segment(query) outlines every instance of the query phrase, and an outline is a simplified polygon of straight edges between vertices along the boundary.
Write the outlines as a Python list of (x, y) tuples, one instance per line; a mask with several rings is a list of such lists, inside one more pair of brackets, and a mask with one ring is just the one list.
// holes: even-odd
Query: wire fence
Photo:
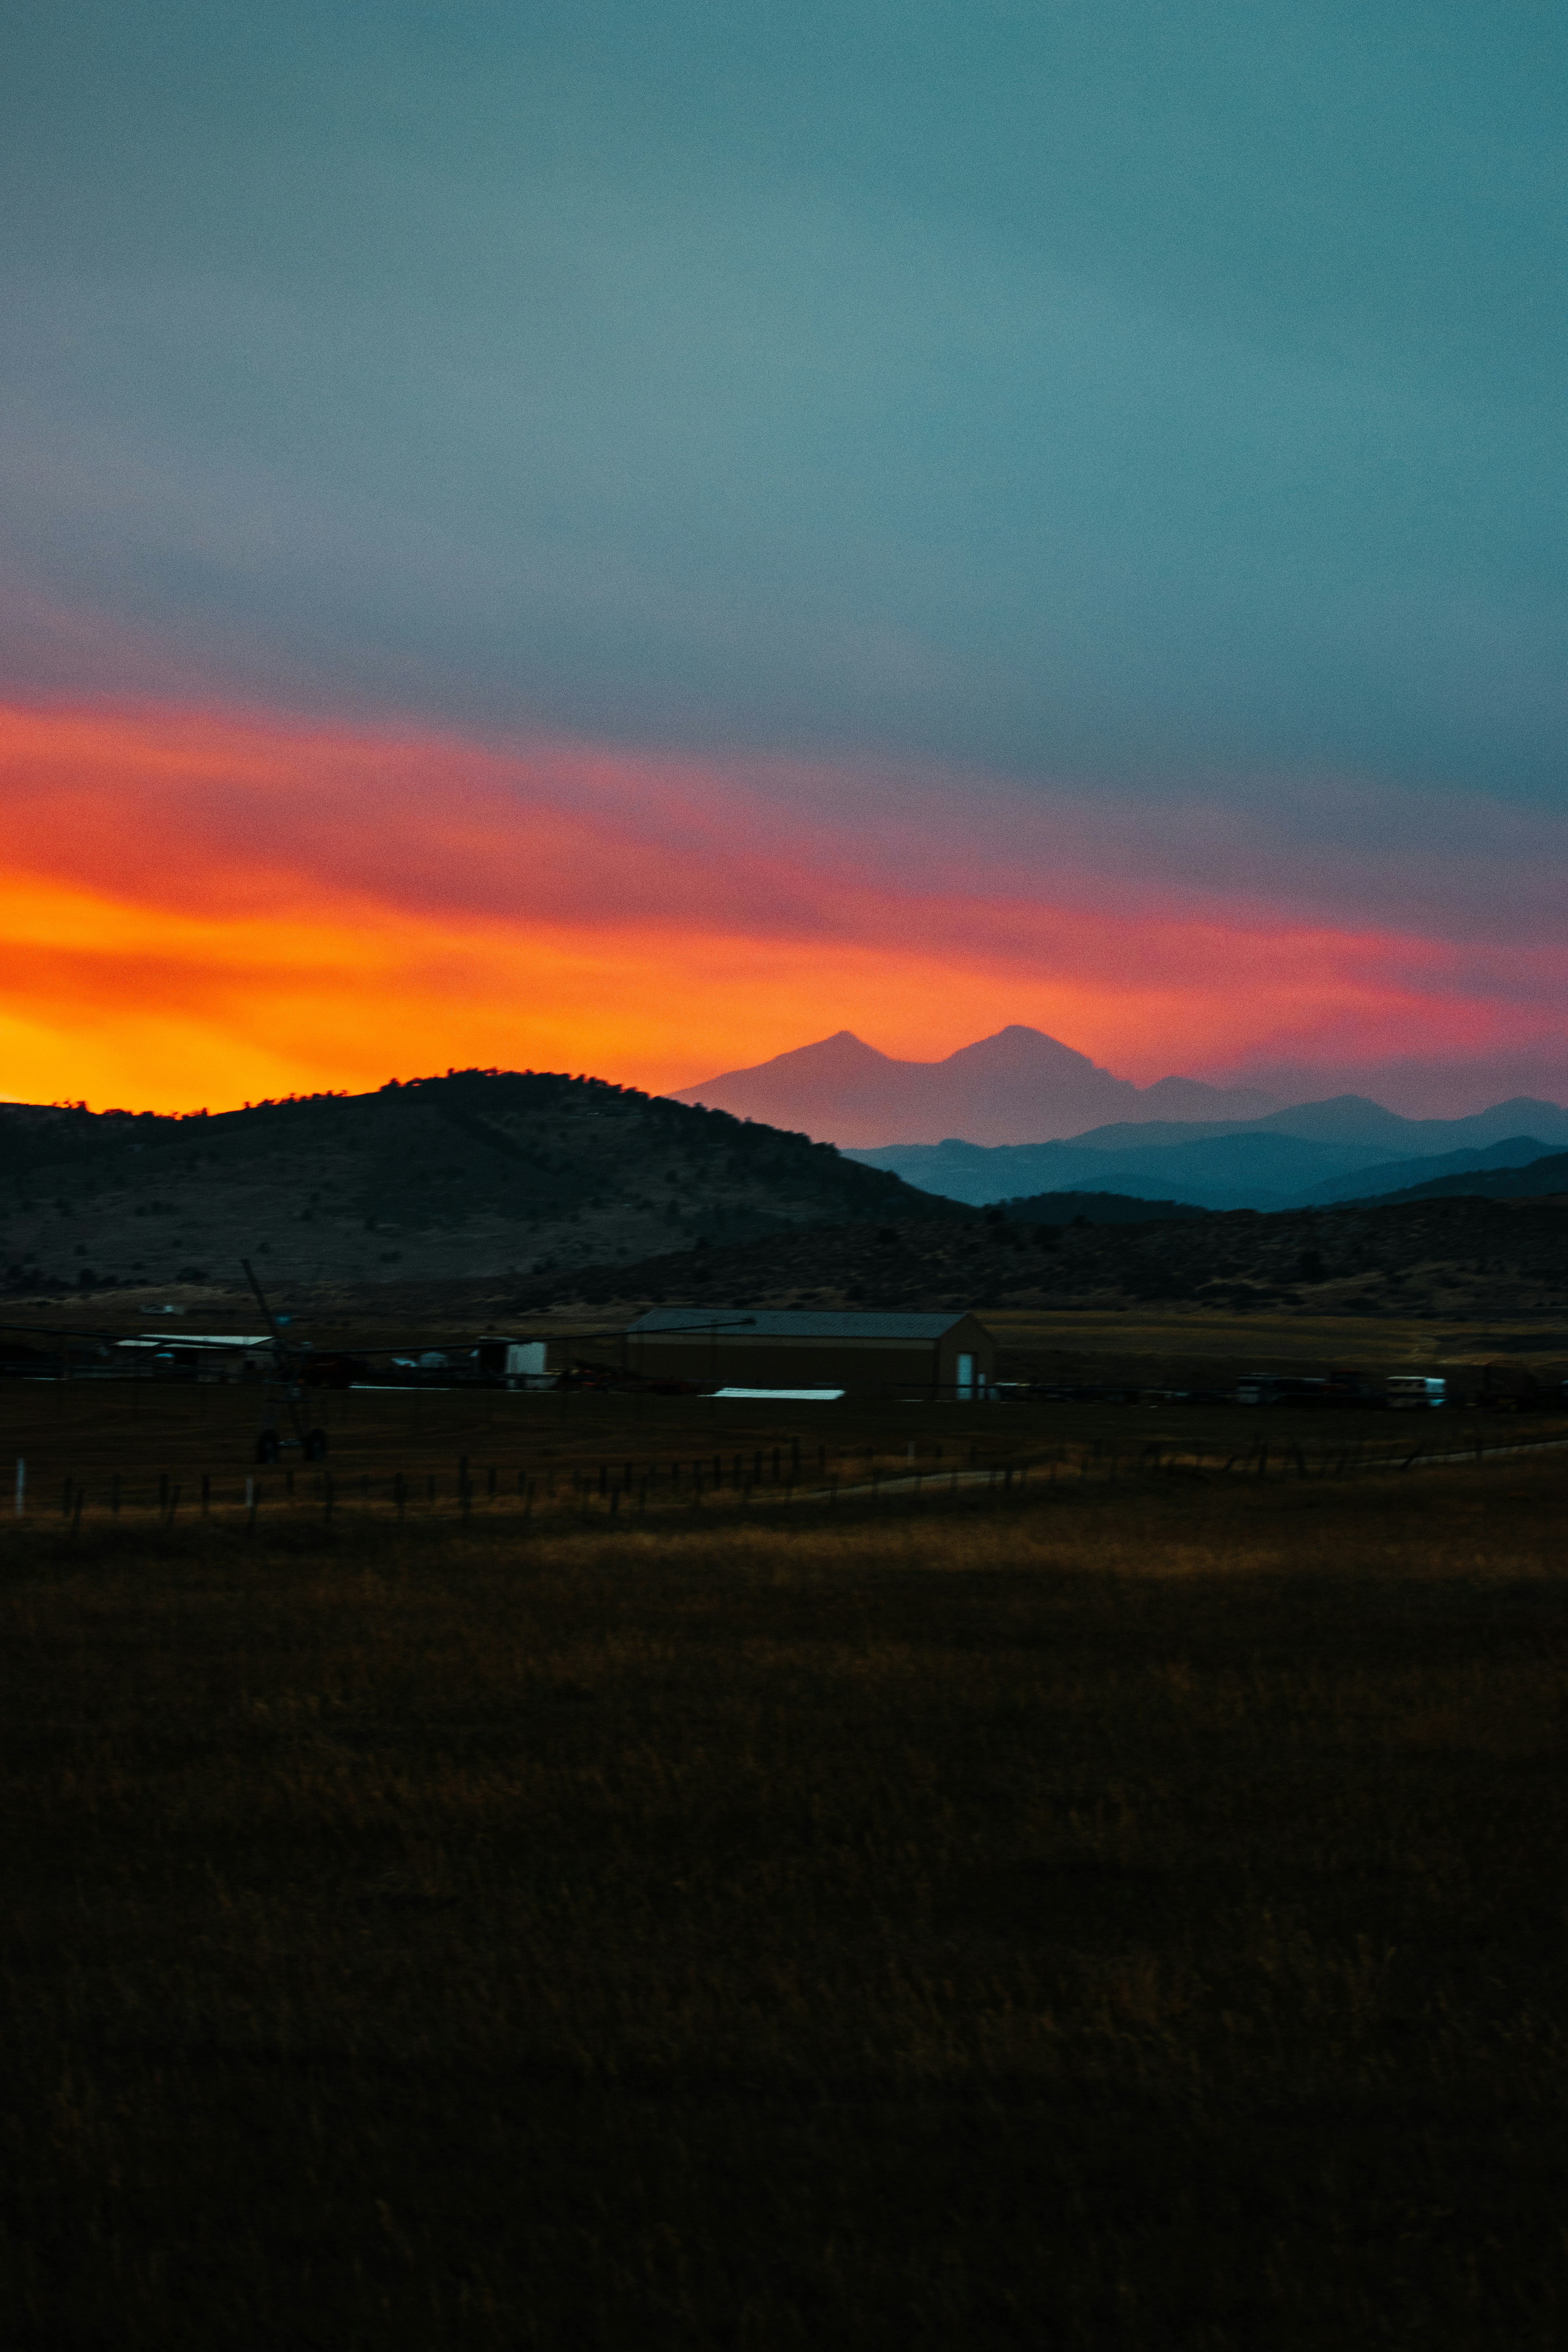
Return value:
[(1344, 1480), (1507, 1460), (1568, 1448), (1568, 1435), (1510, 1436), (1483, 1433), (1312, 1446), (1263, 1438), (1242, 1449), (1161, 1439), (1133, 1445), (1100, 1441), (1040, 1449), (1004, 1461), (922, 1464), (910, 1450), (902, 1460), (837, 1456), (804, 1460), (799, 1444), (739, 1452), (580, 1465), (478, 1465), (463, 1454), (449, 1470), (339, 1471), (327, 1467), (59, 1475), (29, 1481), (25, 1457), (16, 1463), (13, 1519), (80, 1528), (84, 1517), (143, 1525), (241, 1516), (251, 1528), (283, 1515), (331, 1523), (345, 1516), (397, 1524), (412, 1517), (561, 1523), (563, 1519), (628, 1520), (708, 1508), (922, 1507), (948, 1498), (1005, 1500), (1059, 1488), (1146, 1485), (1163, 1480), (1300, 1481)]

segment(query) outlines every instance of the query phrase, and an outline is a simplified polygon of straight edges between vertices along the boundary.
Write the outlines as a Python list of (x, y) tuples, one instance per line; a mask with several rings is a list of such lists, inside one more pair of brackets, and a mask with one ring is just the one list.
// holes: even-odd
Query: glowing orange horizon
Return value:
[[(0, 709), (0, 766), (6, 808), (0, 892), (8, 950), (0, 1000), (0, 1092), (13, 1098), (189, 1110), (328, 1087), (357, 1090), (454, 1066), (566, 1067), (665, 1091), (849, 1027), (890, 1053), (929, 1061), (1010, 1021), (1025, 1021), (1141, 1079), (1258, 1053), (1479, 1055), (1535, 1042), (1546, 1018), (1528, 987), (1503, 989), (1486, 949), (1299, 918), (1237, 900), (1226, 908), (1058, 863), (1005, 877), (966, 868), (950, 842), (884, 844), (871, 817), (827, 821), (742, 768), (555, 744), (491, 747), (430, 731), (331, 729), (213, 709)], [(1542, 959), (1542, 993), (1561, 988), (1553, 959)]]

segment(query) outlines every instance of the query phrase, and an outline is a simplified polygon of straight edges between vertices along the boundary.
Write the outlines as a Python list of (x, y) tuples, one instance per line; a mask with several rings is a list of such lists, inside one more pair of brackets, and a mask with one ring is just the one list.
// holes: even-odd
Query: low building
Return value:
[[(651, 1310), (630, 1327), (616, 1344), (617, 1368), (640, 1382), (671, 1380), (704, 1388), (776, 1391), (838, 1391), (861, 1398), (976, 1401), (993, 1390), (996, 1369), (996, 1345), (990, 1332), (969, 1312), (901, 1313), (673, 1307)], [(610, 1360), (605, 1342), (594, 1350)]]
[(493, 1339), (481, 1341), (474, 1353), (480, 1371), (489, 1376), (502, 1374), (509, 1388), (528, 1389), (553, 1388), (571, 1364), (571, 1342), (558, 1338), (523, 1341)]

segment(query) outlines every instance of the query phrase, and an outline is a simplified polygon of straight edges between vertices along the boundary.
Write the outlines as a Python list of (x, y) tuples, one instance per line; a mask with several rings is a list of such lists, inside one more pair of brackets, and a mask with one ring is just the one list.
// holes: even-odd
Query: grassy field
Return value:
[(1341, 1483), (1175, 1477), (746, 1517), (733, 1505), (608, 1523), (597, 1507), (383, 1519), (304, 1507), (184, 1522), (48, 1515), (0, 1524), (0, 1618), (11, 1906), (0, 1968), (11, 2089), (4, 2123), (4, 2341), (17, 2347), (723, 2347), (1005, 2346), (1555, 2351), (1568, 2337), (1568, 2154), (1564, 2154), (1565, 1473), (1551, 1457)]

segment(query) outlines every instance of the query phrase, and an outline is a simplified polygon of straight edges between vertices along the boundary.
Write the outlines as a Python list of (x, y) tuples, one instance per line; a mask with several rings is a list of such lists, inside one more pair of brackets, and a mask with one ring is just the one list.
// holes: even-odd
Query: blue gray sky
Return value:
[[(490, 744), (542, 739), (714, 761), (826, 763), (878, 834), (899, 828), (913, 778), (1005, 851), (1018, 798), (1104, 835), (1104, 871), (1180, 887), (1184, 809), (1248, 845), (1225, 886), (1317, 918), (1550, 949), (1563, 855), (1566, 17), (1540, 0), (930, 5), (653, 5), (55, 0), (10, 18), (0, 91), (0, 598), (5, 690), (23, 702), (217, 700), (359, 726), (431, 726)], [(1563, 1012), (1556, 969), (1532, 997), (1526, 1059)], [(1296, 1050), (1271, 1032), (1250, 1060)]]

